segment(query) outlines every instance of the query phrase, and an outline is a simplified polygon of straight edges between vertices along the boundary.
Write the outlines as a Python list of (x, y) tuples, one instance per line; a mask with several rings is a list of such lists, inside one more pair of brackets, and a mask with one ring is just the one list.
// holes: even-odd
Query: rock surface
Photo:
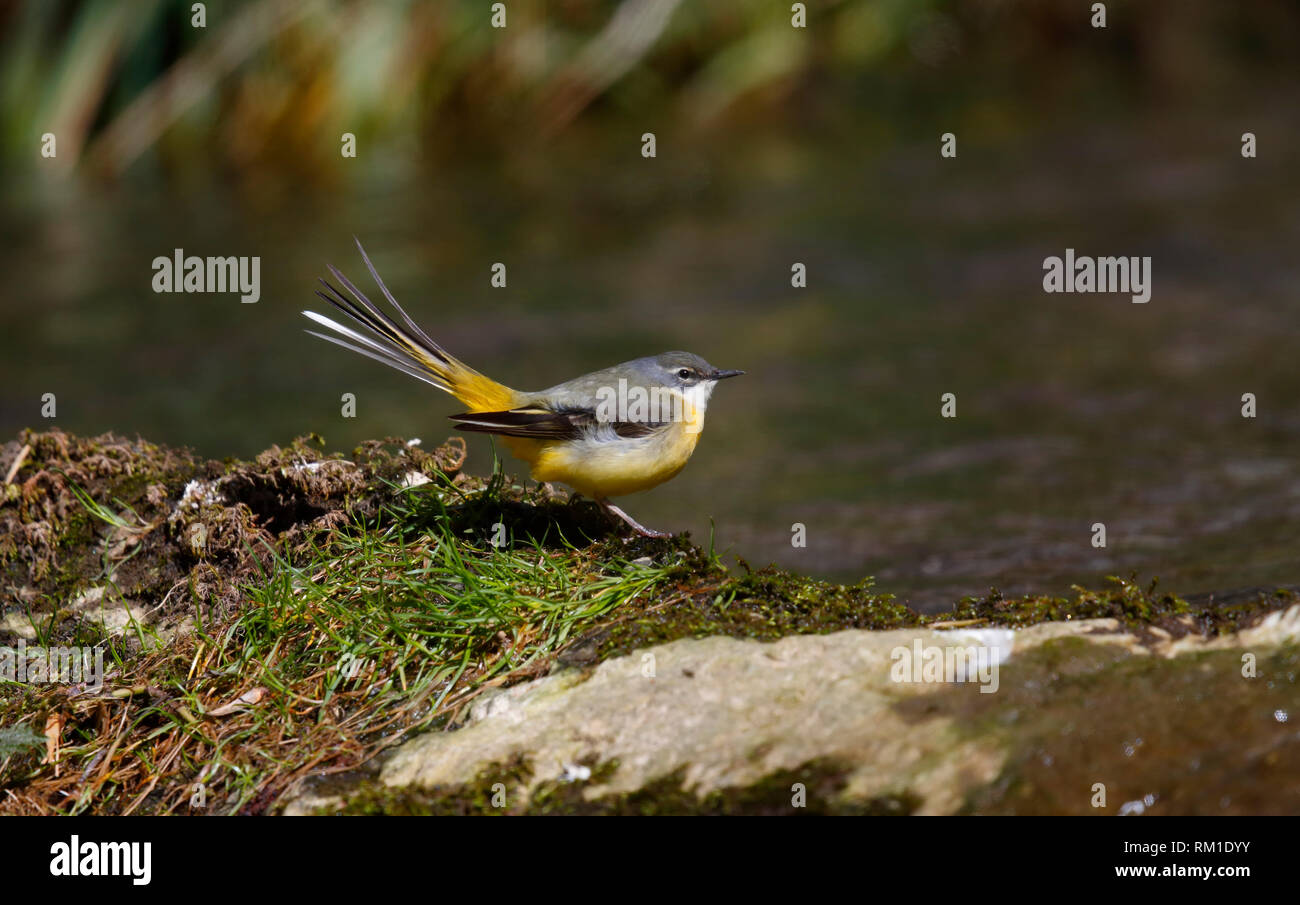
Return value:
[[(460, 730), (427, 733), (404, 744), (384, 764), (377, 780), (389, 795), (404, 789), (435, 789), (450, 796), (483, 793), (500, 781), (513, 808), (528, 810), (530, 796), (543, 785), (573, 784), (593, 809), (672, 776), (697, 797), (746, 789), (776, 775), (793, 780), (773, 793), (790, 807), (803, 771), (812, 784), (828, 763), (836, 766), (829, 810), (847, 810), (888, 799), (915, 813), (1283, 813), (1300, 811), (1300, 655), (1300, 607), (1291, 607), (1238, 634), (1210, 639), (1147, 628), (1136, 635), (1113, 620), (1052, 622), (1017, 631), (846, 631), (760, 643), (721, 637), (677, 641), (604, 662), (585, 672), (571, 669), (479, 698)], [(946, 676), (901, 673), (920, 646), (921, 659), (984, 650), (986, 673), (950, 667)], [(341, 806), (351, 793), (303, 795), (289, 807), (288, 814)], [(531, 768), (522, 782), (505, 765), (524, 762)]]

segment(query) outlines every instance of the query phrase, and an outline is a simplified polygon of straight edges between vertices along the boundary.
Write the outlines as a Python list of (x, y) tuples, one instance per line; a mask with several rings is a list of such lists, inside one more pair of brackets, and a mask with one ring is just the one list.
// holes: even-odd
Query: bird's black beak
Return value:
[(742, 370), (733, 370), (715, 369), (709, 374), (709, 378), (716, 381), (742, 375), (746, 372)]

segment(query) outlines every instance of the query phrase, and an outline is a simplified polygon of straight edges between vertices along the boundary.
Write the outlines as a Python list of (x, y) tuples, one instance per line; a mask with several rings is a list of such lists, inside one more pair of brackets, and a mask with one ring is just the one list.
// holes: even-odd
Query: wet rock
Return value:
[[(1294, 606), (1239, 632), (1217, 637), (1129, 629), (1113, 618), (1055, 622), (1016, 631), (847, 631), (761, 643), (722, 637), (677, 641), (609, 660), (585, 671), (568, 670), (480, 698), (461, 729), (425, 734), (401, 746), (384, 765), (377, 784), (391, 803), (430, 788), (445, 796), (485, 795), (499, 784), (514, 809), (527, 811), (538, 790), (569, 783), (581, 788), (581, 802), (594, 811), (673, 776), (696, 797), (737, 794), (775, 774), (792, 781), (777, 797), (796, 801), (801, 773), (810, 764), (837, 764), (843, 778), (833, 790), (832, 812), (890, 798), (915, 802), (915, 813), (1137, 813), (1135, 801), (1144, 813), (1275, 813), (1300, 811), (1300, 737), (1294, 722), (1300, 709), (1300, 607)], [(967, 650), (966, 668), (942, 662), (933, 676), (908, 661), (917, 651), (951, 653)], [(305, 798), (290, 807), (290, 813), (345, 805), (350, 794)], [(587, 779), (574, 765), (596, 766)]]

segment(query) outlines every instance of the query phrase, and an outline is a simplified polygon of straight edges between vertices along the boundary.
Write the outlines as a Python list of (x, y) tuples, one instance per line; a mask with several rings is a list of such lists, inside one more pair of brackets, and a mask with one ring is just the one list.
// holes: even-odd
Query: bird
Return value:
[(363, 355), (453, 395), (467, 410), (449, 416), (458, 429), (497, 435), (515, 456), (527, 464), (534, 481), (562, 483), (594, 501), (606, 512), (645, 537), (669, 537), (671, 533), (645, 528), (610, 499), (647, 490), (674, 478), (691, 458), (701, 434), (709, 400), (718, 382), (740, 375), (745, 371), (715, 368), (698, 355), (678, 350), (631, 360), (533, 392), (517, 390), (491, 379), (456, 358), (430, 337), (400, 306), (379, 275), (360, 241), (353, 238), (369, 273), (401, 320), (400, 324), (374, 304), (336, 267), (326, 264), (332, 276), (347, 294), (323, 277), (315, 294), (363, 329), (364, 333), (309, 309), (301, 313), (332, 333), (305, 332)]

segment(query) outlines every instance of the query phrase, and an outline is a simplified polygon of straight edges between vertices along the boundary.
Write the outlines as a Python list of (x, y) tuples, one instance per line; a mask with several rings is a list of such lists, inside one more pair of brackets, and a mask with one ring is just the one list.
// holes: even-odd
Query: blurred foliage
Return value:
[(213, 0), (205, 4), (206, 26), (194, 27), (195, 3), (166, 0), (19, 0), (1, 13), (0, 97), (4, 110), (0, 149), (16, 173), (33, 169), (44, 132), (57, 135), (59, 171), (77, 170), (112, 177), (140, 164), (168, 172), (196, 165), (242, 171), (251, 167), (312, 177), (337, 168), (341, 133), (352, 132), (368, 153), (383, 149), (408, 160), (418, 150), (509, 149), (521, 136), (552, 136), (584, 116), (636, 115), (662, 128), (706, 130), (740, 117), (907, 111), (921, 99), (940, 106), (989, 92), (1008, 94), (1032, 109), (1135, 91), (1185, 98), (1225, 92), (1293, 64), (1300, 18), (1296, 4), (1178, 0), (1109, 3), (1106, 32), (1090, 27), (1091, 4), (1071, 0), (809, 0), (806, 29), (791, 28), (792, 3), (751, 0), (718, 3), (695, 0), (508, 0), (505, 29), (492, 27), (493, 4), (480, 0), (364, 2), (360, 0)]

